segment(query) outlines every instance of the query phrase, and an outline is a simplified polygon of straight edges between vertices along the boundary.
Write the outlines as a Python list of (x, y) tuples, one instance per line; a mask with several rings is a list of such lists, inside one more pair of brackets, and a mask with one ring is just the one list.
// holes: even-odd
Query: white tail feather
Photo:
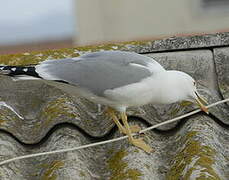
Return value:
[(40, 80), (40, 78), (32, 77), (34, 76), (22, 75), (17, 75), (19, 76), (15, 76), (11, 78), (15, 81), (26, 80)]
[(0, 75), (6, 75), (10, 73), (12, 71), (8, 70), (0, 70)]

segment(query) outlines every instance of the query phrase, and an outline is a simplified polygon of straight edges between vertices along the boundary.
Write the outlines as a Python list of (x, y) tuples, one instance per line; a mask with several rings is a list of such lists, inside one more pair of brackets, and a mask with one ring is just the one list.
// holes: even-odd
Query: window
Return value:
[(202, 0), (201, 5), (203, 9), (215, 9), (224, 8), (222, 9), (228, 8), (229, 4), (229, 0)]

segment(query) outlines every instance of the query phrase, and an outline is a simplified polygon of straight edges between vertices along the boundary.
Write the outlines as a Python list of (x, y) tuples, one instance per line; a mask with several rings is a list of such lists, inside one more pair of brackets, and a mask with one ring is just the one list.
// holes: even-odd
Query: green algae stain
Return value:
[(50, 164), (49, 165), (45, 165), (44, 168), (46, 168), (46, 170), (43, 175), (41, 179), (42, 180), (56, 180), (57, 178), (57, 176), (56, 171), (64, 166), (64, 163), (61, 161), (56, 161), (58, 160), (54, 161)]
[(180, 104), (181, 107), (184, 107), (192, 105), (193, 103), (189, 101), (182, 101)]
[(123, 159), (127, 154), (127, 152), (123, 150), (122, 150), (115, 153), (114, 154), (108, 161), (108, 166), (111, 171), (111, 175), (110, 180), (139, 180), (142, 175), (140, 171), (136, 169), (132, 169), (128, 168), (128, 163), (123, 160)]
[(5, 124), (6, 122), (11, 121), (16, 121), (18, 118), (18, 116), (13, 112), (9, 109), (8, 108), (4, 108), (0, 110), (0, 126), (6, 125)]
[(168, 114), (173, 117), (177, 115), (180, 110), (179, 108), (175, 107), (173, 108), (172, 109), (170, 113)]
[[(78, 117), (78, 114), (77, 114), (74, 106), (71, 106), (71, 103), (69, 98), (61, 96), (54, 100), (48, 103), (46, 107), (43, 110), (41, 115), (42, 119), (44, 119), (45, 120), (43, 125), (45, 126), (49, 126), (48, 125), (53, 122), (52, 121), (56, 119), (65, 116), (63, 117), (73, 118), (73, 119)], [(37, 126), (42, 126), (40, 125), (42, 124), (36, 126), (37, 129)]]
[(38, 64), (38, 63), (48, 59), (60, 59), (72, 57), (76, 57), (83, 53), (99, 51), (106, 50), (129, 50), (130, 48), (142, 46), (148, 46), (150, 42), (151, 41), (132, 41), (130, 42), (117, 43), (89, 46), (85, 46), (73, 48), (67, 48), (51, 50), (48, 50), (40, 52), (34, 52), (18, 54), (2, 55), (0, 57), (0, 64), (11, 65), (25, 65)]
[(80, 176), (82, 177), (86, 177), (86, 174), (82, 171), (80, 171)]
[(76, 56), (76, 54), (74, 54), (74, 50), (73, 48), (71, 49), (65, 49), (53, 50), (49, 50), (41, 52), (35, 52), (19, 54), (1, 55), (0, 58), (0, 64), (13, 65), (25, 65), (38, 64), (38, 63), (48, 59), (59, 59), (69, 57), (71, 56), (72, 57)]
[[(200, 170), (200, 174), (199, 172), (198, 177), (200, 179), (209, 179), (220, 180), (219, 176), (217, 174), (214, 170), (212, 166), (214, 163), (214, 159), (215, 151), (211, 148), (207, 146), (203, 145), (201, 145), (199, 141), (191, 139), (199, 132), (195, 131), (190, 131), (186, 136), (182, 138), (182, 141), (184, 141), (185, 145), (183, 149), (179, 152), (177, 154), (175, 157), (173, 164), (170, 170), (167, 175), (166, 179), (171, 180), (183, 179), (186, 180), (190, 179), (191, 175), (196, 171)], [(193, 165), (188, 169), (186, 168), (191, 165)]]
[(1, 119), (0, 119), (0, 126), (4, 124), (3, 123), (6, 121)]
[(182, 101), (179, 105), (178, 107), (175, 107), (171, 109), (170, 116), (174, 117), (175, 116), (179, 113), (179, 111), (183, 109), (188, 106), (192, 105), (194, 103), (187, 101)]

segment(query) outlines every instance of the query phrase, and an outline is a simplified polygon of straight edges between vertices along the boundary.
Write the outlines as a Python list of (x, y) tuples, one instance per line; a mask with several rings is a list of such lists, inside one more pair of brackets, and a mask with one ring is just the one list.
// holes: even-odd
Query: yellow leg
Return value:
[(136, 146), (140, 148), (146, 152), (148, 153), (152, 152), (152, 148), (144, 142), (142, 138), (134, 139), (133, 135), (131, 133), (130, 127), (127, 121), (127, 117), (125, 112), (122, 112), (121, 114), (121, 118), (126, 129), (127, 133), (130, 143), (131, 143)]
[[(126, 134), (127, 134), (127, 131), (125, 127), (123, 127), (123, 126), (119, 121), (116, 115), (115, 114), (114, 110), (112, 108), (108, 108), (107, 112), (112, 118), (115, 123), (118, 127), (120, 132)], [(136, 133), (140, 131), (141, 129), (138, 125), (134, 125), (130, 127), (132, 133)]]
[(109, 115), (113, 118), (112, 119), (118, 127), (119, 131), (123, 133), (125, 130), (125, 129), (119, 121), (116, 115), (115, 114), (114, 110), (110, 108), (109, 107), (107, 111), (108, 115)]

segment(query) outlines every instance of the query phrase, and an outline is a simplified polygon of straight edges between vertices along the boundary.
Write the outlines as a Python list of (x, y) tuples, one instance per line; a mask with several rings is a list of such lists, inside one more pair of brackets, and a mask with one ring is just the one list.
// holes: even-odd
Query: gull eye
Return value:
[(196, 86), (196, 82), (194, 80), (193, 85)]

